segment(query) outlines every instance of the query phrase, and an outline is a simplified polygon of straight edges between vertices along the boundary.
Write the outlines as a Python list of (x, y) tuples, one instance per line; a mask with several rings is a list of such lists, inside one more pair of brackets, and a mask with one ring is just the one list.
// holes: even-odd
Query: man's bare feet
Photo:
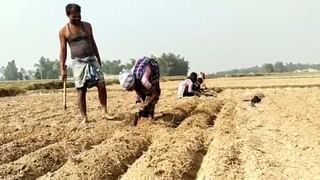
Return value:
[(87, 124), (88, 122), (88, 118), (83, 118), (81, 122), (81, 124)]

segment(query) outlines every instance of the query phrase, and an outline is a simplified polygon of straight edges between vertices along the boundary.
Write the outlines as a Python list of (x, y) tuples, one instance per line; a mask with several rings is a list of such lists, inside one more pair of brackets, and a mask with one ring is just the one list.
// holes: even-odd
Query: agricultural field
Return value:
[[(105, 179), (142, 180), (161, 179), (165, 180), (258, 179), (320, 179), (320, 111), (320, 75), (291, 76), (220, 78), (207, 80), (207, 86), (212, 89), (221, 88), (217, 97), (193, 97), (181, 99), (176, 99), (176, 91), (179, 81), (171, 81), (161, 82), (162, 94), (156, 109), (155, 120), (143, 119), (139, 121), (137, 126), (132, 126), (136, 109), (134, 104), (135, 96), (133, 92), (124, 92), (118, 84), (107, 85), (108, 95), (108, 109), (119, 118), (108, 122), (100, 115), (97, 92), (94, 88), (89, 91), (87, 99), (89, 124), (80, 126), (80, 117), (76, 104), (76, 93), (71, 87), (67, 91), (67, 110), (63, 110), (62, 101), (63, 95), (62, 90), (33, 91), (12, 97), (0, 97), (0, 179)], [(245, 95), (256, 92), (263, 93), (265, 98), (253, 108), (248, 101), (242, 101)]]

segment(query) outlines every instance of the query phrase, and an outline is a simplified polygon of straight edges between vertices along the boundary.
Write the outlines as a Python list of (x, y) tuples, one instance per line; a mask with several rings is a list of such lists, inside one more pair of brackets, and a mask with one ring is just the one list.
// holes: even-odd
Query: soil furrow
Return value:
[(74, 128), (69, 131), (69, 135), (62, 141), (48, 146), (26, 155), (16, 161), (6, 164), (0, 165), (0, 177), (7, 179), (33, 179), (41, 176), (49, 172), (53, 172), (61, 167), (66, 163), (68, 159), (72, 159), (78, 154), (93, 148), (91, 146), (99, 144), (106, 139), (111, 138), (113, 133), (117, 130), (117, 127), (109, 124), (109, 125), (105, 122), (99, 122), (93, 127)]
[(8, 163), (14, 161), (27, 154), (41, 148), (57, 142), (63, 139), (64, 135), (64, 133), (60, 133), (67, 131), (64, 129), (52, 128), (40, 134), (33, 134), (28, 137), (16, 140), (6, 144), (0, 146), (0, 165), (6, 163)]
[(139, 159), (138, 159), (128, 171), (121, 179), (195, 179), (196, 175), (201, 163), (203, 157), (206, 152), (206, 148), (204, 146), (205, 136), (206, 138), (205, 131), (201, 128), (208, 128), (212, 120), (220, 110), (222, 104), (216, 100), (205, 99), (199, 103), (192, 113), (192, 115), (184, 120), (182, 124), (176, 130), (159, 137), (152, 144), (147, 152)]
[(144, 151), (146, 151), (150, 143), (144, 135), (133, 130), (127, 130), (114, 134), (113, 138), (105, 141), (101, 144), (90, 150), (83, 153), (76, 157), (73, 161), (69, 161), (61, 168), (57, 171), (42, 178), (53, 179), (117, 179), (120, 175), (126, 171), (130, 164), (131, 164), (142, 155)]
[(239, 156), (240, 151), (239, 150), (238, 144), (236, 144), (235, 139), (236, 129), (234, 119), (234, 111), (237, 103), (231, 100), (227, 100), (218, 117), (217, 116), (216, 124), (212, 133), (213, 140), (209, 146), (207, 153), (204, 157), (196, 179), (202, 180), (207, 179), (241, 179), (241, 168), (239, 168), (240, 163)]

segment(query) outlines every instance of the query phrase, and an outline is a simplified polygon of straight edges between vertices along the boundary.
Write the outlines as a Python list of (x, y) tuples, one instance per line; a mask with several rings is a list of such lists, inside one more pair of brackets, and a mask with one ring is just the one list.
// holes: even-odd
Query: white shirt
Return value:
[(179, 84), (177, 95), (179, 97), (177, 98), (182, 97), (183, 97), (183, 94), (186, 88), (188, 88), (188, 92), (191, 93), (193, 92), (192, 87), (193, 83), (190, 79), (186, 79)]

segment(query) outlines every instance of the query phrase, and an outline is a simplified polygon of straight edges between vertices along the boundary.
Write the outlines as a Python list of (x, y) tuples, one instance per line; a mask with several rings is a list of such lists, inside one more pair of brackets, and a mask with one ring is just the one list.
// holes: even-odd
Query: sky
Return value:
[[(163, 53), (171, 52), (181, 56), (190, 62), (190, 71), (202, 71), (210, 73), (237, 68), (242, 68), (280, 61), (298, 63), (320, 63), (320, 1), (314, 0), (169, 0), (118, 0), (114, 1), (92, 0), (76, 0), (72, 1), (58, 0), (11, 0), (1, 2), (0, 11), (0, 30), (1, 34), (0, 53), (0, 66), (5, 66), (7, 62), (14, 59), (18, 67), (23, 67), (27, 69), (33, 69), (36, 62), (43, 56), (52, 60), (59, 58), (59, 44), (58, 33), (61, 27), (67, 23), (68, 19), (65, 14), (65, 5), (69, 3), (78, 3), (82, 9), (82, 20), (91, 23), (94, 35), (102, 60), (112, 60), (121, 59), (125, 64), (131, 58), (138, 58), (152, 55), (159, 56)], [(70, 63), (70, 55), (66, 61)]]

